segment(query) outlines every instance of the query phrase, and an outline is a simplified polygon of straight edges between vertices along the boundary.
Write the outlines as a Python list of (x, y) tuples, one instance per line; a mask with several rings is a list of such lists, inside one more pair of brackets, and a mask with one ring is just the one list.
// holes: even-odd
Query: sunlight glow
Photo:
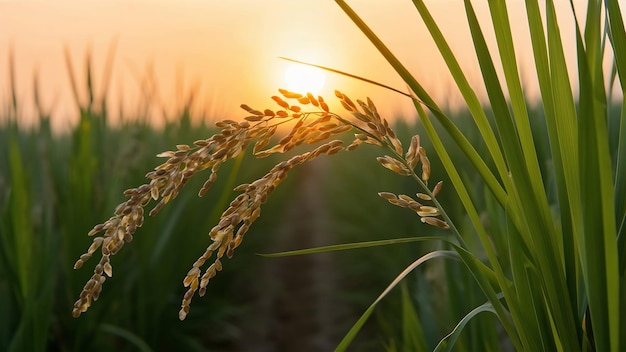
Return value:
[(295, 63), (291, 63), (286, 69), (284, 74), (286, 86), (285, 88), (291, 91), (303, 94), (309, 92), (313, 94), (318, 94), (323, 87), (326, 79), (326, 75), (324, 71), (317, 68)]

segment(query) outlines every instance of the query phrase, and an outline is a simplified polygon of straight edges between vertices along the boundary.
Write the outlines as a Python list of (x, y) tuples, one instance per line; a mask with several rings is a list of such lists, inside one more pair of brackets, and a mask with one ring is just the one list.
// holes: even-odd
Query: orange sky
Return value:
[[(32, 117), (29, 107), (32, 100), (32, 78), (35, 70), (39, 70), (44, 103), (49, 106), (55, 103), (56, 128), (63, 128), (77, 120), (62, 49), (67, 46), (80, 78), (84, 77), (83, 62), (88, 48), (92, 49), (96, 78), (96, 88), (100, 89), (107, 50), (113, 42), (117, 43), (110, 94), (113, 105), (122, 95), (126, 112), (135, 111), (140, 103), (140, 82), (151, 68), (157, 81), (159, 95), (165, 106), (172, 107), (182, 100), (181, 85), (189, 89), (198, 81), (198, 101), (215, 118), (236, 118), (245, 114), (237, 108), (242, 103), (263, 107), (284, 83), (283, 72), (287, 64), (277, 57), (283, 56), (340, 69), (402, 89), (404, 85), (373, 47), (332, 0), (214, 1), (80, 1), (61, 0), (45, 2), (0, 1), (0, 102), (5, 102), (8, 95), (8, 48), (14, 48), (19, 97), (23, 100), (24, 118)], [(411, 2), (407, 0), (354, 0), (348, 2), (377, 33), (442, 104), (458, 102), (442, 63)], [(468, 73), (471, 82), (478, 82), (480, 78), (468, 44), (469, 38), (461, 0), (426, 0)], [(384, 114), (412, 115), (411, 102), (398, 94), (329, 73), (323, 94), (330, 98), (335, 87), (356, 98), (371, 96)], [(530, 49), (527, 36), (521, 34), (516, 42), (526, 81), (533, 82), (530, 58), (522, 55)], [(512, 0), (508, 2), (516, 36), (526, 31), (525, 21), (516, 21), (523, 12), (523, 0)], [(477, 4), (479, 15), (487, 15), (486, 7)], [(533, 85), (528, 84), (528, 94), (536, 94)], [(567, 10), (567, 1), (562, 0), (563, 9)]]

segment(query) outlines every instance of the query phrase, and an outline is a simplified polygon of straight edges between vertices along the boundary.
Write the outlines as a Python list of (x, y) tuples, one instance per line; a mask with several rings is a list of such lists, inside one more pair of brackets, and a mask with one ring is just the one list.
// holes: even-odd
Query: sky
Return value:
[[(284, 72), (289, 63), (279, 58), (286, 57), (330, 67), (368, 78), (405, 91), (404, 83), (333, 0), (275, 0), (269, 1), (235, 0), (87, 1), (59, 0), (55, 1), (0, 1), (0, 104), (6, 102), (9, 95), (9, 55), (13, 53), (18, 97), (21, 101), (23, 120), (32, 119), (33, 76), (37, 73), (44, 107), (53, 111), (55, 128), (64, 129), (76, 122), (77, 117), (64, 51), (71, 60), (80, 87), (84, 87), (86, 55), (91, 52), (96, 94), (102, 93), (106, 75), (107, 57), (112, 57), (112, 72), (107, 92), (112, 111), (124, 110), (126, 115), (141, 114), (142, 101), (157, 101), (168, 110), (181, 106), (190, 92), (194, 92), (198, 107), (215, 119), (244, 117), (245, 113), (237, 107), (242, 103), (261, 108), (272, 107), (271, 96), (285, 85)], [(347, 1), (443, 106), (462, 107), (452, 82), (411, 1), (405, 0), (349, 0)], [(476, 61), (472, 54), (462, 0), (425, 0), (467, 73), (471, 83), (480, 82)], [(411, 101), (396, 93), (329, 72), (321, 95), (331, 98), (336, 88), (354, 98), (371, 97), (387, 117), (414, 115)], [(523, 13), (523, 0), (509, 0), (508, 4), (523, 81), (529, 82), (525, 91), (531, 96), (536, 95), (531, 60), (529, 56), (530, 45)], [(483, 1), (474, 1), (480, 18), (487, 19), (488, 11)], [(561, 9), (566, 14), (568, 1), (560, 0)], [(563, 21), (562, 26), (571, 28), (573, 22)], [(486, 28), (486, 36), (493, 39), (493, 33)]]

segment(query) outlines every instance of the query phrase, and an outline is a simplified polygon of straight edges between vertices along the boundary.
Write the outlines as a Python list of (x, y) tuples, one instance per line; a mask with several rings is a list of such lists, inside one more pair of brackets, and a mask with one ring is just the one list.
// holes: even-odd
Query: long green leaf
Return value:
[[(527, 204), (531, 209), (536, 208), (535, 200), (527, 196), (531, 195), (528, 184), (529, 176), (525, 169), (520, 143), (520, 139), (513, 124), (512, 118), (508, 110), (508, 106), (493, 63), (488, 50), (486, 42), (479, 25), (477, 17), (469, 0), (465, 0), (466, 10), (473, 41), (485, 83), (498, 130), (506, 158), (511, 174), (512, 182), (507, 184), (507, 190), (509, 194), (519, 193), (527, 198), (511, 203), (514, 198), (510, 198), (507, 206), (521, 207), (517, 204)], [(517, 226), (527, 226), (530, 217), (520, 216)], [(532, 241), (528, 236), (524, 240), (526, 245), (533, 249)], [(514, 219), (516, 214), (523, 215), (520, 209), (510, 213)], [(520, 229), (524, 235), (531, 232)]]
[(620, 127), (615, 176), (615, 201), (617, 223), (621, 224), (618, 233), (618, 247), (620, 263), (620, 273), (624, 273), (626, 269), (626, 224), (626, 192), (626, 110), (624, 107), (626, 104), (626, 32), (618, 0), (606, 0), (605, 2), (610, 34), (610, 37), (620, 85), (622, 91)]
[[(515, 122), (516, 131), (519, 137), (518, 139), (522, 150), (526, 169), (529, 175), (530, 182), (542, 215), (548, 215), (548, 203), (542, 181), (536, 149), (527, 111), (526, 102), (519, 76), (517, 60), (515, 53), (509, 20), (509, 15), (504, 1), (496, 1), (490, 0), (489, 5), (493, 26), (504, 74), (513, 112), (512, 117)], [(509, 158), (508, 163), (512, 162)]]
[[(606, 0), (605, 2), (607, 19), (609, 27), (610, 38), (620, 85), (622, 92), (620, 122), (620, 127), (617, 152), (616, 151), (615, 190), (615, 195), (616, 221), (618, 225), (617, 245), (619, 264), (619, 274), (621, 275), (620, 296), (620, 309), (614, 311), (619, 312), (621, 319), (619, 322), (621, 324), (620, 328), (623, 329), (626, 322), (623, 318), (626, 311), (626, 281), (625, 277), (626, 267), (626, 107), (626, 32), (618, 0)], [(626, 334), (621, 334), (620, 347), (626, 346)]]
[(282, 257), (312, 254), (346, 250), (358, 249), (388, 245), (426, 241), (443, 241), (448, 242), (448, 240), (442, 237), (434, 236), (419, 236), (421, 237), (400, 238), (384, 240), (371, 241), (334, 245), (298, 250), (267, 254), (258, 254), (265, 257)]
[[(562, 168), (571, 216), (571, 228), (578, 252), (581, 268), (587, 267), (584, 241), (583, 212), (581, 196), (578, 129), (579, 129), (573, 95), (571, 91), (569, 75), (567, 69), (563, 45), (555, 9), (552, 1), (547, 1), (546, 6), (547, 32), (549, 61), (552, 81), (552, 92), (554, 97), (555, 111), (554, 121), (559, 140), (559, 148), (562, 158), (562, 165), (554, 165)], [(583, 303), (582, 298), (578, 303)], [(588, 276), (583, 273), (584, 277)]]
[[(543, 289), (537, 284), (538, 280), (531, 276), (538, 268), (529, 260), (530, 256), (523, 250), (524, 244), (516, 226), (507, 218), (507, 236), (509, 240), (512, 280), (515, 284), (515, 297), (507, 296), (508, 305), (516, 325), (524, 327), (518, 330), (525, 351), (548, 351), (555, 350), (556, 346), (554, 339), (556, 335), (547, 322), (547, 309), (543, 295)], [(506, 208), (507, 212), (513, 210)]]
[(550, 138), (558, 139), (557, 149), (562, 158), (560, 165), (555, 164), (555, 168), (561, 168), (570, 207), (572, 225), (572, 230), (578, 244), (582, 243), (582, 211), (580, 203), (580, 192), (578, 159), (578, 141), (577, 137), (578, 131), (576, 117), (576, 110), (573, 95), (570, 89), (570, 82), (559, 28), (557, 22), (556, 13), (552, 1), (546, 1), (546, 7), (549, 66), (549, 76), (551, 80), (551, 95), (554, 108), (554, 115), (545, 117), (552, 120), (548, 123), (549, 130), (552, 123), (555, 129), (550, 132)]
[[(470, 2), (466, 0), (467, 14), (473, 40), (492, 108), (496, 117), (496, 121), (513, 181), (513, 186), (508, 193), (513, 195), (511, 206), (514, 210), (509, 214), (514, 214), (525, 222), (520, 229), (520, 233), (531, 250), (532, 255), (531, 260), (535, 262), (542, 274), (538, 283), (543, 286), (549, 306), (553, 311), (559, 336), (568, 336), (563, 339), (565, 348), (572, 351), (575, 347), (568, 345), (577, 343), (577, 331), (573, 323), (575, 314), (571, 304), (562, 298), (567, 291), (565, 276), (561, 268), (562, 259), (558, 247), (545, 192), (543, 185), (537, 183), (541, 181), (535, 147), (530, 146), (526, 153), (533, 153), (532, 157), (527, 155), (522, 151), (522, 144), (533, 143), (525, 107), (518, 112), (518, 125), (526, 130), (527, 136), (520, 136), (516, 130), (511, 116), (483, 35)], [(502, 58), (504, 67), (516, 63), (511, 57), (512, 45), (510, 37), (499, 35), (498, 45), (504, 47), (500, 54), (509, 56)], [(504, 8), (493, 5), (491, 17), (507, 15)], [(516, 69), (511, 69), (506, 83), (517, 85)], [(507, 22), (499, 26), (495, 26), (495, 30), (510, 31)], [(536, 159), (534, 162), (523, 162), (528, 158)], [(506, 63), (506, 57), (514, 61), (512, 63)], [(529, 174), (534, 169), (537, 175)], [(531, 140), (524, 142), (524, 137)], [(495, 23), (501, 22), (494, 19)]]
[(376, 299), (361, 316), (345, 336), (336, 348), (335, 351), (345, 351), (349, 346), (374, 310), (378, 303), (401, 281), (413, 270), (422, 264), (432, 259), (441, 257), (459, 259), (457, 252), (451, 251), (440, 250), (431, 252), (421, 257), (410, 265), (399, 274)]
[(490, 303), (508, 335), (514, 347), (518, 350), (522, 350), (522, 345), (519, 334), (513, 326), (509, 312), (500, 301), (497, 289), (501, 289), (505, 297), (514, 297), (513, 292), (514, 288), (513, 283), (507, 280), (503, 281), (499, 276), (499, 273), (495, 272), (493, 277), (499, 280), (496, 284), (488, 279), (493, 271), (485, 266), (481, 261), (477, 259), (475, 255), (455, 245), (451, 245), (454, 247), (464, 263), (465, 264)]
[[(464, 328), (474, 317), (480, 313), (485, 312), (490, 312), (496, 314), (496, 313), (491, 303), (487, 302), (480, 306), (475, 308), (466, 315), (459, 322), (452, 331), (441, 340), (434, 350), (436, 352), (447, 352), (451, 351), (454, 346), (456, 341), (460, 335)], [(504, 296), (500, 293), (497, 297), (501, 298)]]
[(398, 89), (392, 87), (373, 80), (369, 79), (356, 75), (348, 73), (347, 72), (325, 66), (293, 59), (285, 57), (278, 57), (281, 59), (292, 62), (318, 68), (354, 79), (360, 80), (367, 83), (381, 87), (411, 98), (411, 95)]
[[(359, 242), (310, 248), (298, 250), (267, 254), (259, 254), (260, 256), (269, 257), (281, 257), (303, 255), (322, 253), (347, 250), (359, 249), (389, 245), (428, 241), (441, 241), (452, 246), (458, 251), (463, 248), (446, 238), (437, 236), (422, 236), (417, 237), (399, 238), (383, 240)], [(499, 286), (498, 280), (494, 272), (479, 261), (476, 267), (480, 267), (480, 270), (489, 284), (495, 287)], [(508, 287), (511, 283), (506, 281)]]
[(152, 348), (144, 341), (138, 336), (129, 330), (110, 324), (102, 324), (100, 330), (107, 333), (118, 336), (122, 338), (127, 341), (135, 347), (136, 347), (138, 351), (145, 352), (153, 352)]
[(409, 352), (416, 351), (425, 351), (428, 349), (426, 339), (418, 316), (410, 294), (406, 284), (402, 284), (401, 289), (402, 315), (402, 327), (403, 347), (403, 351)]
[(623, 275), (626, 269), (626, 109), (623, 107), (626, 106), (626, 93), (622, 101), (622, 108), (620, 118), (620, 123), (619, 140), (617, 152), (617, 160), (615, 180), (615, 191), (616, 223), (618, 224), (617, 245), (620, 263), (619, 270), (620, 275)]
[(526, 9), (538, 82), (544, 111), (549, 143), (554, 167), (555, 178), (560, 209), (561, 243), (569, 295), (573, 311), (578, 307), (578, 276), (577, 272), (579, 265), (577, 258), (576, 240), (574, 234), (570, 204), (570, 200), (566, 185), (564, 163), (562, 153), (568, 153), (567, 149), (561, 150), (562, 143), (557, 124), (557, 118), (555, 98), (553, 91), (548, 52), (542, 19), (537, 0), (526, 0)]
[(605, 0), (606, 10), (610, 33), (611, 42), (614, 53), (614, 58), (616, 62), (616, 66), (620, 79), (619, 81), (621, 86), (622, 92), (626, 92), (626, 32), (621, 10), (618, 0)]
[(615, 247), (616, 231), (611, 164), (608, 140), (606, 100), (601, 56), (600, 3), (589, 1), (584, 42), (580, 31), (576, 29), (578, 67), (580, 86), (579, 148), (581, 184), (581, 198), (584, 217), (584, 232), (583, 237), (585, 249), (583, 268), (596, 349), (608, 351), (619, 351), (619, 282), (617, 252)]

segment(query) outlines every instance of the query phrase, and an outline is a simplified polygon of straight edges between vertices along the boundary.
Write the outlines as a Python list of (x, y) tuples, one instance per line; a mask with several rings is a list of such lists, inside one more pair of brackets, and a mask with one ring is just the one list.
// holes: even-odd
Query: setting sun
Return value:
[(286, 86), (288, 90), (300, 93), (304, 93), (309, 92), (313, 94), (318, 94), (323, 87), (326, 79), (325, 72), (321, 69), (296, 63), (291, 63), (286, 69), (284, 74)]

